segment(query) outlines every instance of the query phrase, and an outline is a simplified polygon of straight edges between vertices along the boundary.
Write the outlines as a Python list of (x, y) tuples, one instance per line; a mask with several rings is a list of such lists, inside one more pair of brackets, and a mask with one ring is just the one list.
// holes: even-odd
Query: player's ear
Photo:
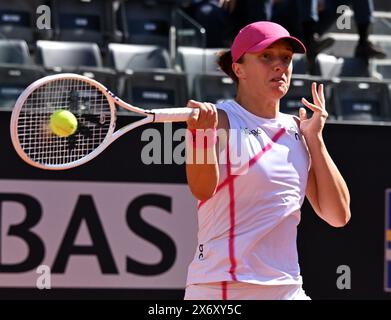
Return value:
[(244, 79), (245, 77), (245, 71), (243, 67), (243, 64), (234, 62), (232, 64), (232, 69), (236, 76), (240, 79)]

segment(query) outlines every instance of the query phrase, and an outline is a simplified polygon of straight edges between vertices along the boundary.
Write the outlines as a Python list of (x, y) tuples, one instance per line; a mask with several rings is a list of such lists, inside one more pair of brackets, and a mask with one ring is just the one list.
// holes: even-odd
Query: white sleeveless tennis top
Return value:
[[(234, 101), (225, 101), (215, 106), (227, 113), (230, 125), (229, 143), (220, 156), (225, 155), (226, 164), (220, 159), (220, 179), (218, 188), (214, 196), (206, 201), (198, 203), (198, 246), (193, 260), (188, 269), (187, 285), (198, 283), (225, 281), (239, 281), (267, 285), (301, 284), (296, 241), (297, 229), (300, 219), (300, 208), (304, 200), (309, 167), (309, 155), (296, 122), (292, 116), (280, 113), (276, 119), (267, 119), (259, 117), (249, 112)], [(238, 149), (243, 153), (238, 156)]]

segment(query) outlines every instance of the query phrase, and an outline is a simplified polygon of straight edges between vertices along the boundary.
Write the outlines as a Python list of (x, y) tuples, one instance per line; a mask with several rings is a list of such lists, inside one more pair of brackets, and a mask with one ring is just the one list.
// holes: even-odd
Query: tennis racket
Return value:
[[(69, 169), (83, 164), (94, 158), (109, 146), (114, 141), (131, 130), (148, 123), (157, 122), (180, 122), (185, 121), (195, 113), (197, 117), (199, 109), (185, 108), (173, 108), (145, 110), (126, 103), (117, 97), (104, 86), (97, 81), (81, 75), (64, 73), (45, 77), (34, 82), (21, 94), (16, 103), (12, 113), (10, 127), (12, 143), (19, 156), (30, 165), (43, 169), (52, 170), (60, 170)], [(49, 127), (50, 116), (58, 109), (64, 109), (73, 113), (78, 121), (77, 131), (69, 137), (60, 137), (52, 133)], [(116, 117), (116, 105), (120, 107), (144, 116), (141, 120), (131, 123), (115, 131)]]

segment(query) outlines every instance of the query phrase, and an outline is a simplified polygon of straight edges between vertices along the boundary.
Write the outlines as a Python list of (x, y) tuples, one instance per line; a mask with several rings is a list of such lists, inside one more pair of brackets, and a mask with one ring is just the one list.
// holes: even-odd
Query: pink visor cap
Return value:
[(253, 53), (261, 51), (277, 41), (283, 39), (288, 41), (292, 47), (294, 53), (306, 53), (306, 49), (303, 43), (295, 37), (290, 36), (289, 32), (285, 28), (278, 24), (267, 21), (258, 21), (250, 24), (241, 29), (237, 36), (235, 38), (231, 47), (231, 51), (233, 62), (237, 62), (242, 55), (246, 53)]

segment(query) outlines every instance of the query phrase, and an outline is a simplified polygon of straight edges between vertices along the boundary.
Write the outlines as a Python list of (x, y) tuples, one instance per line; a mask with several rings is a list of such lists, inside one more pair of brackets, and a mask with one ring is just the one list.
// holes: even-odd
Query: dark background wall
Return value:
[[(346, 227), (339, 229), (332, 228), (315, 216), (307, 203), (303, 208), (302, 222), (300, 226), (299, 244), (304, 282), (309, 295), (315, 299), (319, 298), (352, 299), (391, 299), (391, 293), (384, 293), (384, 271), (385, 189), (390, 188), (391, 182), (391, 154), (390, 149), (391, 127), (379, 125), (352, 125), (339, 123), (337, 124), (328, 124), (325, 129), (325, 138), (329, 151), (348, 184), (351, 196), (351, 205), (352, 219)], [(351, 290), (338, 290), (336, 284), (338, 275), (336, 271), (339, 265), (348, 265), (351, 270)]]
[[(325, 139), (330, 153), (346, 180), (351, 193), (351, 202), (352, 219), (346, 227), (338, 229), (329, 226), (314, 214), (308, 203), (303, 204), (302, 221), (299, 228), (298, 244), (305, 291), (314, 299), (391, 299), (391, 293), (384, 292), (384, 254), (385, 188), (391, 188), (391, 154), (390, 150), (391, 126), (385, 125), (367, 125), (340, 123), (327, 123), (324, 133)], [(146, 166), (141, 163), (139, 155), (144, 144), (139, 141), (142, 128), (122, 137), (93, 161), (81, 167), (68, 171), (52, 172), (39, 170), (26, 165), (17, 155), (12, 147), (9, 132), (10, 112), (0, 112), (0, 179), (80, 180), (87, 181), (177, 183), (186, 183), (184, 166), (172, 165), (160, 165)], [(54, 289), (48, 290), (5, 288), (0, 288), (0, 298), (48, 298), (163, 299), (182, 299), (184, 290), (176, 290), (80, 289)], [(347, 265), (351, 271), (351, 290), (338, 290), (336, 283), (339, 276), (336, 269), (341, 265)], [(123, 116), (118, 119), (118, 127), (129, 121), (129, 117)], [(156, 128), (163, 129), (160, 124)]]

